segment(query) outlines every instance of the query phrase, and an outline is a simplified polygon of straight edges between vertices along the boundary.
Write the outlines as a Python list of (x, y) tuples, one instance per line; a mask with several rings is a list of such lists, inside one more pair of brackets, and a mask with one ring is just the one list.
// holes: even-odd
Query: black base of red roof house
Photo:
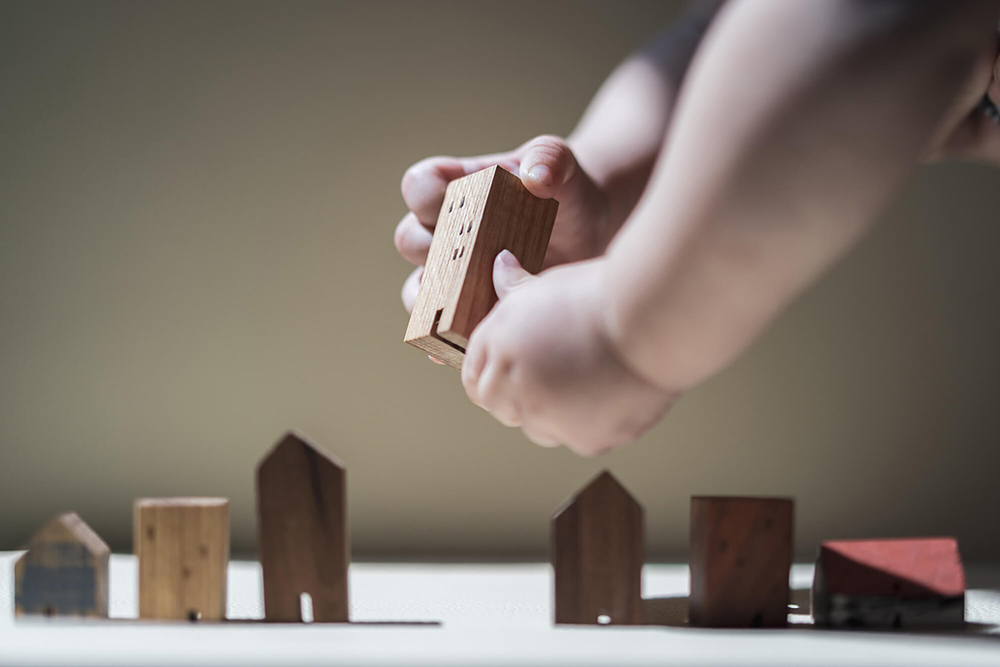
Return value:
[(956, 540), (952, 538), (926, 538), (922, 539), (859, 540), (826, 541), (822, 544), (812, 589), (812, 611), (815, 623), (819, 626), (861, 628), (948, 628), (964, 626), (965, 592), (965, 578)]

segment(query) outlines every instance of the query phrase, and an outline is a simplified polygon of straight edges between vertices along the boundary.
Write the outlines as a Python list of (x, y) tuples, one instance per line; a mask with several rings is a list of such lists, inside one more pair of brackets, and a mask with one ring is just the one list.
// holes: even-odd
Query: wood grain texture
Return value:
[(448, 186), (431, 244), (420, 287), (404, 340), (450, 366), (460, 370), (471, 333), (497, 301), (492, 278), (494, 258), (504, 249), (511, 251), (527, 271), (534, 274), (541, 270), (558, 207), (556, 200), (540, 199), (530, 194), (517, 176), (497, 165), (451, 182)]
[(228, 562), (230, 554), (229, 501), (221, 498), (166, 498), (162, 499), (137, 499), (134, 505), (133, 541), (139, 569), (139, 615), (140, 619), (223, 621), (226, 614)]
[(784, 627), (787, 623), (790, 572), (793, 544), (794, 502), (789, 498), (696, 497), (691, 498), (690, 517), (690, 559), (691, 589), (689, 601), (689, 620), (692, 625), (706, 627)]
[(811, 607), (815, 623), (820, 626), (839, 627), (898, 628), (961, 627), (965, 621), (965, 575), (956, 540), (952, 538), (917, 538), (912, 539), (854, 540), (824, 541), (821, 546), (812, 588)]
[(643, 607), (641, 595), (641, 582), (644, 553), (643, 509), (609, 472), (604, 471), (566, 503), (555, 515), (552, 521), (552, 555), (555, 585), (555, 623), (560, 624), (585, 624), (635, 625), (643, 623)]
[(20, 615), (33, 615), (108, 618), (109, 566), (110, 548), (76, 513), (70, 512), (55, 517), (33, 536), (27, 546), (27, 551), (15, 562), (15, 614)]
[(349, 622), (348, 571), (350, 556), (344, 466), (333, 457), (297, 434), (289, 433), (263, 459), (257, 468), (258, 545), (263, 570), (265, 619), (270, 622), (301, 622), (301, 595), (305, 593), (311, 597), (314, 622)]

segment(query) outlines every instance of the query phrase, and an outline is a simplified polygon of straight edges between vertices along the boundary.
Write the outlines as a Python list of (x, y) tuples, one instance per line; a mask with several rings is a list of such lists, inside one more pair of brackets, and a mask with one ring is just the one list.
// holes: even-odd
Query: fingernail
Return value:
[(538, 164), (531, 168), (528, 174), (529, 178), (543, 185), (547, 186), (552, 184), (553, 179), (551, 170), (546, 166), (542, 164)]
[(517, 261), (515, 256), (508, 250), (504, 249), (497, 257), (497, 259), (503, 266), (508, 267), (513, 267), (517, 265)]

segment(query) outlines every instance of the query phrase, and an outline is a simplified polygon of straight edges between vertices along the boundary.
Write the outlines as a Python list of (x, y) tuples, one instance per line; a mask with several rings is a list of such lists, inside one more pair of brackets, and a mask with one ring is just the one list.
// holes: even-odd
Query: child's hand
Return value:
[(500, 301), (472, 334), (462, 370), (462, 381), (471, 400), (490, 412), (506, 426), (520, 426), (528, 438), (542, 446), (564, 444), (579, 455), (594, 456), (631, 442), (659, 421), (679, 394), (655, 387), (621, 363), (605, 331), (602, 259), (552, 269), (535, 278), (522, 269), (512, 254), (504, 250), (494, 263), (494, 285)]
[(438, 157), (427, 158), (409, 168), (403, 178), (401, 187), (404, 200), (410, 212), (399, 223), (395, 232), (395, 244), (401, 255), (418, 267), (403, 284), (402, 296), (407, 312), (411, 311), (419, 286), (421, 268), (426, 260), (433, 232), (448, 182), (496, 164), (518, 175), (531, 194), (543, 198), (554, 198), (560, 203), (545, 261), (546, 267), (598, 256), (603, 252), (616, 231), (612, 226), (608, 197), (579, 165), (569, 145), (562, 139), (550, 136), (541, 136), (508, 153), (468, 158)]

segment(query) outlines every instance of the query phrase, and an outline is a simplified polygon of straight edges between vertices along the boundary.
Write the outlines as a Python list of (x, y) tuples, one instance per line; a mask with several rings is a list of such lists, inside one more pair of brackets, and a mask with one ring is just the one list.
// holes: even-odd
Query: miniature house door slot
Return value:
[(300, 594), (300, 617), (302, 622), (307, 623), (311, 623), (314, 621), (312, 597), (309, 593), (304, 592)]
[[(438, 330), (439, 324), (443, 313), (443, 309), (438, 309), (436, 312), (433, 324), (431, 330), (431, 335), (438, 340), (461, 353), (464, 355), (466, 352), (466, 346), (457, 344), (441, 335)], [(449, 332), (453, 336), (457, 336), (453, 332)]]

